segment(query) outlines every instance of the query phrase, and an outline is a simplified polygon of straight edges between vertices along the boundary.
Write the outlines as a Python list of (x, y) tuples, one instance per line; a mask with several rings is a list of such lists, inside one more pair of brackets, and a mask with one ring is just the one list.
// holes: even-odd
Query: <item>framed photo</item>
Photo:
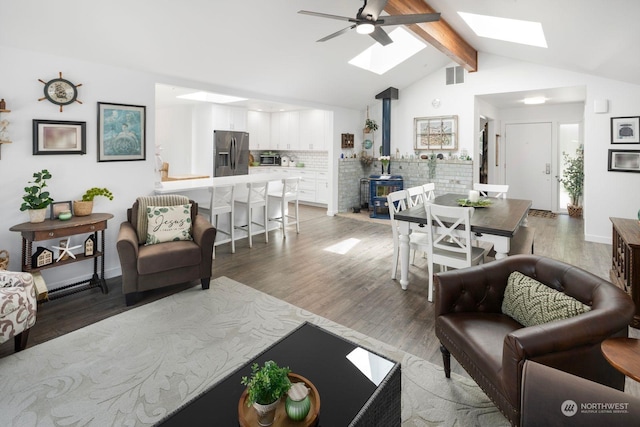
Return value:
[(86, 154), (86, 122), (65, 121), (43, 120), (33, 119), (33, 155), (64, 154)]
[(611, 120), (611, 142), (615, 144), (635, 144), (640, 143), (640, 117), (613, 117)]
[(51, 205), (51, 214), (50, 218), (53, 220), (58, 218), (58, 215), (62, 212), (67, 211), (71, 212), (72, 210), (72, 202), (70, 201), (66, 201), (62, 202), (53, 202)]
[(608, 164), (608, 171), (633, 172), (640, 173), (640, 150), (612, 150), (608, 150), (609, 155)]
[(423, 117), (414, 119), (414, 146), (415, 150), (457, 150), (457, 116), (440, 116), (438, 117)]
[(98, 102), (98, 162), (119, 161), (133, 161), (146, 159), (146, 106), (103, 103)]

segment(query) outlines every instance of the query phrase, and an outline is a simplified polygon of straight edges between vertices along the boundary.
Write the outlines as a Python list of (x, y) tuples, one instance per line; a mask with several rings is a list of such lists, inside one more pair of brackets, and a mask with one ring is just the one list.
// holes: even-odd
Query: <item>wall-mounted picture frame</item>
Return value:
[(146, 106), (141, 106), (98, 102), (98, 151), (97, 158), (98, 162), (123, 161), (137, 161), (146, 159)]
[(70, 201), (65, 201), (63, 202), (52, 202), (51, 207), (51, 213), (50, 217), (52, 220), (57, 219), (60, 213), (67, 211), (71, 212), (72, 210), (72, 202)]
[(640, 143), (640, 117), (611, 117), (611, 143), (616, 144), (636, 144)]
[(631, 172), (640, 173), (640, 150), (616, 150), (610, 149), (608, 152), (608, 171)]
[(68, 154), (86, 154), (86, 122), (68, 121), (42, 120), (34, 119), (32, 124), (33, 128), (33, 155)]
[(415, 150), (457, 150), (457, 130), (458, 116), (453, 116), (421, 117), (414, 118), (414, 146)]

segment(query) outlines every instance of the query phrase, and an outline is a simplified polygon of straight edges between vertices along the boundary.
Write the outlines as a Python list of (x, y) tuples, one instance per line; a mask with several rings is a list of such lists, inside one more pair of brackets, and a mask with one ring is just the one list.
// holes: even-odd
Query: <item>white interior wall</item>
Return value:
[[(152, 194), (155, 178), (155, 160), (154, 156), (155, 134), (155, 81), (150, 75), (57, 56), (0, 47), (0, 53), (4, 66), (0, 67), (0, 96), (4, 98), (11, 113), (1, 115), (10, 121), (9, 130), (13, 143), (3, 145), (0, 162), (0, 198), (4, 205), (0, 212), (0, 248), (9, 250), (11, 256), (9, 270), (21, 271), (21, 238), (19, 233), (9, 231), (10, 226), (29, 221), (28, 214), (19, 210), (22, 200), (23, 190), (34, 173), (47, 168), (53, 175), (47, 186), (55, 202), (78, 199), (90, 187), (108, 187), (114, 195), (113, 201), (97, 197), (94, 203), (94, 212), (111, 212), (114, 216), (105, 232), (107, 246), (105, 259), (106, 277), (120, 275), (120, 266), (115, 246), (119, 225), (126, 217), (126, 209), (132, 205), (138, 195)], [(104, 102), (146, 106), (146, 160), (127, 162), (97, 162), (97, 102)], [(86, 121), (86, 155), (32, 155), (32, 119), (75, 121)], [(47, 101), (38, 101), (43, 95), (43, 85), (37, 79), (48, 80), (58, 77), (58, 72), (75, 84), (80, 84), (78, 98), (81, 102), (65, 106), (62, 114), (57, 106)], [(91, 277), (93, 262), (85, 261), (58, 268), (47, 269), (42, 275), (50, 287)], [(46, 246), (57, 245), (60, 240), (46, 241)], [(72, 243), (77, 245), (83, 237), (77, 237)]]

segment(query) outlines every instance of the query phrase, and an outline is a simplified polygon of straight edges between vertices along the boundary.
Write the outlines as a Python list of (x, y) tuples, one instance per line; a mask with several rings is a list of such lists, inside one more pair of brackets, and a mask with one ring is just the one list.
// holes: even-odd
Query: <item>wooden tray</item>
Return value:
[[(311, 408), (306, 418), (301, 421), (293, 421), (287, 416), (285, 408), (285, 401), (286, 397), (281, 399), (277, 407), (273, 427), (314, 427), (318, 425), (320, 406), (320, 398), (316, 387), (307, 379), (295, 373), (289, 373), (289, 378), (292, 383), (303, 382), (310, 390), (309, 396), (311, 400)], [(238, 407), (239, 423), (240, 427), (259, 427), (257, 419), (257, 414), (253, 406), (247, 406), (246, 402), (247, 398), (247, 390), (245, 390), (240, 397)]]

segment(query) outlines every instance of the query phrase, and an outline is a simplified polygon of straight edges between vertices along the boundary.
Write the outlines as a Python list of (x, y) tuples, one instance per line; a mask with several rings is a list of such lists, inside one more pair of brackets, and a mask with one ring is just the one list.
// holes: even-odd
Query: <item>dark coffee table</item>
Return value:
[(321, 401), (319, 425), (326, 427), (361, 426), (401, 426), (401, 365), (378, 355), (319, 327), (309, 323), (305, 323), (198, 397), (175, 411), (159, 424), (163, 426), (238, 426), (238, 401), (245, 387), (240, 384), (241, 377), (251, 375), (251, 365), (255, 362), (261, 365), (268, 360), (273, 360), (281, 366), (288, 366), (292, 371), (310, 380), (317, 388)]

